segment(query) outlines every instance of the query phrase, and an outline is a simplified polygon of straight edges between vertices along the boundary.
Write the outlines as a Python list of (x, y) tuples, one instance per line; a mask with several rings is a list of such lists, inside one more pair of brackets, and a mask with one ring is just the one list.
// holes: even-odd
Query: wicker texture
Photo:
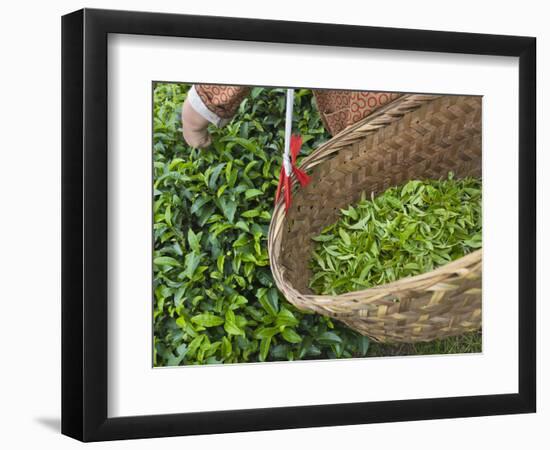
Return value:
[(271, 267), (277, 286), (289, 301), (300, 309), (312, 311), (338, 319), (361, 333), (381, 342), (420, 342), (451, 336), (478, 329), (481, 325), (481, 279), (482, 253), (480, 249), (430, 272), (372, 288), (339, 295), (316, 295), (307, 287), (311, 274), (309, 266), (313, 244), (312, 240), (324, 227), (338, 220), (340, 210), (359, 201), (362, 192), (378, 194), (392, 186), (401, 185), (409, 180), (446, 177), (449, 171), (453, 171), (456, 177), (481, 176), (481, 97), (464, 96), (405, 95), (334, 137), (303, 160), (301, 167), (311, 175), (312, 181), (306, 188), (294, 189), (292, 206), (285, 217), (282, 201), (276, 205), (269, 232), (268, 243)]

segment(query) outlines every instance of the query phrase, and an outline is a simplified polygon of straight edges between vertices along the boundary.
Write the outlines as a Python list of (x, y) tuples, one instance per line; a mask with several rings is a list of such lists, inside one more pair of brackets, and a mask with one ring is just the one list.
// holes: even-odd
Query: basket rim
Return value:
[[(271, 269), (278, 280), (288, 290), (305, 299), (321, 302), (338, 298), (345, 300), (352, 300), (358, 298), (365, 302), (375, 301), (388, 296), (404, 291), (412, 289), (425, 289), (436, 286), (443, 280), (447, 279), (449, 275), (460, 273), (466, 271), (470, 271), (464, 267), (482, 263), (482, 247), (457, 259), (449, 262), (430, 271), (416, 275), (401, 278), (392, 282), (374, 286), (369, 288), (348, 292), (341, 294), (327, 294), (321, 295), (317, 294), (303, 293), (299, 291), (283, 277), (283, 273), (275, 263), (272, 252), (269, 253)], [(280, 247), (281, 242), (280, 235), (283, 227), (281, 226), (274, 233), (273, 243), (277, 242)], [(283, 218), (281, 224), (282, 225), (287, 218)], [(271, 226), (269, 235), (271, 238)], [(285, 212), (281, 208), (280, 212)]]

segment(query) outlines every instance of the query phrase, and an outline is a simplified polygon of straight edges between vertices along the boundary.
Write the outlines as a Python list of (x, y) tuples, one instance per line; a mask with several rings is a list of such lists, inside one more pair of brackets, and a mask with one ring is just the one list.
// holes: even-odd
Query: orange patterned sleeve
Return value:
[(324, 125), (331, 134), (335, 135), (347, 127), (363, 119), (381, 107), (393, 101), (401, 96), (401, 94), (393, 93), (362, 91), (328, 90), (323, 90), (319, 89), (314, 91), (317, 104)]
[[(366, 117), (381, 107), (399, 98), (401, 94), (397, 93), (318, 89), (313, 91), (315, 96), (318, 108), (324, 125), (331, 134), (335, 135), (347, 127)], [(220, 126), (226, 123), (233, 117), (242, 101), (249, 93), (252, 88), (245, 86), (202, 84), (197, 84), (193, 87), (196, 93), (194, 105), (204, 117)]]
[(220, 85), (196, 84), (194, 87), (199, 97), (207, 108), (218, 117), (222, 119), (229, 119), (233, 117), (242, 101), (250, 92), (250, 87), (242, 86)]

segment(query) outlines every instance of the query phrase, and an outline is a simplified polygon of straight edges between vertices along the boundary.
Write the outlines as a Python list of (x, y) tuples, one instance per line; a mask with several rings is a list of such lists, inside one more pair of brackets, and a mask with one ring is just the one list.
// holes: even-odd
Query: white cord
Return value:
[(290, 153), (290, 144), (292, 129), (293, 106), (294, 96), (294, 89), (287, 89), (286, 104), (286, 113), (284, 151), (283, 156), (283, 165), (286, 175), (289, 177), (292, 172), (291, 160)]

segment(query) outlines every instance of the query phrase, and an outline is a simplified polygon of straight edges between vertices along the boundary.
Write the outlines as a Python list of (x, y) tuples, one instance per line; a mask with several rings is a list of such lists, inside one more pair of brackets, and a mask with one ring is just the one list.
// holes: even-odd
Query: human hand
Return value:
[(181, 118), (182, 120), (182, 128), (183, 136), (188, 145), (198, 148), (204, 148), (209, 146), (211, 142), (211, 139), (207, 129), (209, 122), (201, 115), (193, 109), (188, 99), (183, 102)]

